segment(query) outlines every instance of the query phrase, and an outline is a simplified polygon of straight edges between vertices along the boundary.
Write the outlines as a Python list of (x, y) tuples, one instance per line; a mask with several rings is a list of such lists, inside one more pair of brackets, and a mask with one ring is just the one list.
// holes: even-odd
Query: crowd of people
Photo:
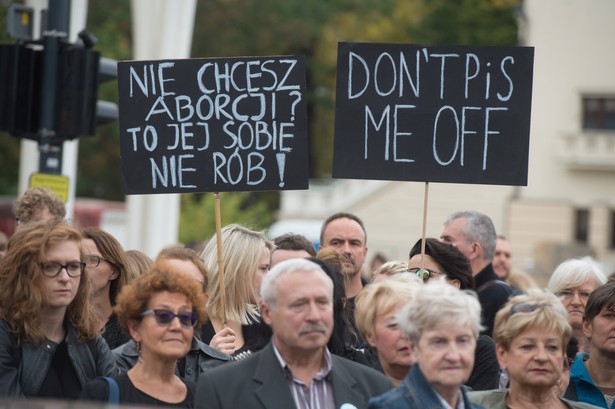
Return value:
[(0, 248), (0, 397), (90, 401), (185, 408), (281, 408), (418, 408), (469, 409), (492, 408), (615, 408), (615, 281), (609, 280), (597, 262), (589, 258), (564, 260), (553, 272), (544, 290), (530, 276), (513, 272), (510, 243), (498, 234), (489, 216), (473, 211), (456, 212), (444, 221), (441, 237), (411, 242), (407, 260), (388, 260), (379, 254), (366, 279), (367, 230), (360, 218), (350, 213), (333, 213), (322, 225), (319, 249), (303, 236), (290, 232), (270, 240), (264, 233), (232, 223), (196, 250), (181, 245), (169, 246), (151, 258), (137, 249), (125, 250), (114, 236), (98, 228), (73, 226), (67, 219), (62, 201), (43, 188), (29, 189), (13, 206), (18, 229)]

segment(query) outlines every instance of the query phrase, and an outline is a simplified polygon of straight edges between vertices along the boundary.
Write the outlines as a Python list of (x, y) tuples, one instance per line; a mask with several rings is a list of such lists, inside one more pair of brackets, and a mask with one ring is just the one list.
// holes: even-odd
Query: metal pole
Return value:
[(62, 141), (56, 139), (56, 100), (57, 96), (59, 56), (61, 41), (68, 38), (70, 7), (71, 0), (49, 0), (46, 29), (43, 33), (43, 43), (44, 47), (43, 56), (41, 107), (39, 152), (40, 150), (39, 169), (40, 173), (61, 174), (62, 168)]

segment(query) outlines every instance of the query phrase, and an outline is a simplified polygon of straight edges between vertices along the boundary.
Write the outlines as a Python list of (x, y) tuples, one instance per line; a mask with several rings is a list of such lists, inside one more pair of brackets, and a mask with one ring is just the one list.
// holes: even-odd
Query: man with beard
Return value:
[(366, 236), (366, 232), (362, 221), (357, 216), (347, 213), (336, 213), (329, 217), (322, 225), (320, 239), (320, 248), (331, 247), (342, 257), (342, 271), (345, 276), (346, 286), (346, 296), (349, 301), (355, 297), (362, 289), (365, 284), (362, 280), (361, 271), (367, 255)]
[(253, 409), (320, 408), (366, 408), (369, 398), (386, 392), (393, 386), (386, 376), (368, 367), (330, 353), (326, 345), (333, 330), (333, 282), (320, 266), (308, 260), (300, 259), (290, 259), (279, 263), (266, 274), (261, 285), (261, 295), (260, 310), (264, 321), (272, 328), (273, 334), (272, 340), (265, 348), (249, 357), (238, 362), (218, 367), (202, 374), (199, 380), (194, 408), (223, 409), (249, 408)]
[(362, 221), (357, 216), (347, 213), (335, 213), (325, 220), (321, 229), (320, 242), (320, 248), (330, 247), (340, 255), (342, 262), (342, 272), (345, 278), (346, 312), (350, 327), (351, 338), (347, 340), (352, 347), (360, 347), (363, 343), (359, 336), (354, 317), (355, 298), (366, 283), (362, 279), (361, 270), (366, 259), (368, 249), (366, 245), (366, 232)]

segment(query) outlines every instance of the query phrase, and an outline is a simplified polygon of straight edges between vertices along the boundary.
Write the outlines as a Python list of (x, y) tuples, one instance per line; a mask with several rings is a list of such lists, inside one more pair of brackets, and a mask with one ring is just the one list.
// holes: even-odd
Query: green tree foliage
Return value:
[[(332, 163), (337, 45), (340, 41), (443, 44), (515, 45), (517, 40), (515, 14), (521, 0), (331, 0), (327, 1), (283, 0), (198, 0), (192, 51), (192, 57), (254, 56), (265, 55), (306, 55), (307, 70), (309, 134), (310, 140), (310, 172), (313, 177), (328, 177)], [(119, 131), (117, 123), (97, 128), (97, 136), (80, 139), (79, 173), (77, 195), (118, 200), (122, 198), (120, 186)], [(130, 4), (127, 0), (89, 1), (88, 29), (100, 39), (96, 47), (104, 56), (121, 60), (130, 59), (132, 54)], [(222, 193), (223, 222), (243, 222), (261, 227), (268, 225), (278, 200), (276, 193)], [(183, 195), (181, 221), (182, 241), (203, 240), (202, 232), (213, 233), (213, 195), (200, 195)], [(0, 194), (16, 186), (18, 141), (0, 134)], [(117, 83), (103, 85), (100, 94), (101, 99), (117, 101)]]
[[(180, 235), (179, 240), (184, 243), (200, 242), (206, 240), (216, 232), (215, 209), (215, 194), (207, 194), (183, 194), (181, 198)], [(263, 230), (273, 222), (273, 216), (265, 200), (252, 201), (248, 192), (219, 193), (221, 212), (221, 225), (224, 226), (231, 223), (238, 223), (255, 230)]]
[[(96, 127), (96, 136), (80, 138), (79, 145), (78, 175), (77, 182), (77, 196), (100, 198), (110, 200), (123, 200), (120, 181), (121, 175), (119, 131), (118, 122)], [(94, 48), (104, 57), (119, 60), (126, 60), (131, 58), (132, 52), (130, 2), (123, 0), (107, 0), (103, 2), (97, 1), (89, 1), (87, 28), (98, 38), (98, 42)], [(100, 85), (99, 90), (99, 99), (117, 102), (117, 81), (111, 81)]]

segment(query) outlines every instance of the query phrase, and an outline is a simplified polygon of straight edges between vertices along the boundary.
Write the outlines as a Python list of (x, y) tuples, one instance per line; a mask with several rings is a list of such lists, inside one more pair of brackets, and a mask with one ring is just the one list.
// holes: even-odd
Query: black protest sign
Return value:
[(527, 185), (531, 99), (534, 49), (529, 47), (437, 46), (390, 44), (340, 43), (338, 54), (333, 176), (339, 178), (515, 185)]
[(167, 60), (157, 61), (128, 61), (118, 63), (119, 114), (123, 191), (127, 194), (244, 191), (308, 189), (308, 154), (305, 71), (304, 57), (249, 57), (244, 58)]

